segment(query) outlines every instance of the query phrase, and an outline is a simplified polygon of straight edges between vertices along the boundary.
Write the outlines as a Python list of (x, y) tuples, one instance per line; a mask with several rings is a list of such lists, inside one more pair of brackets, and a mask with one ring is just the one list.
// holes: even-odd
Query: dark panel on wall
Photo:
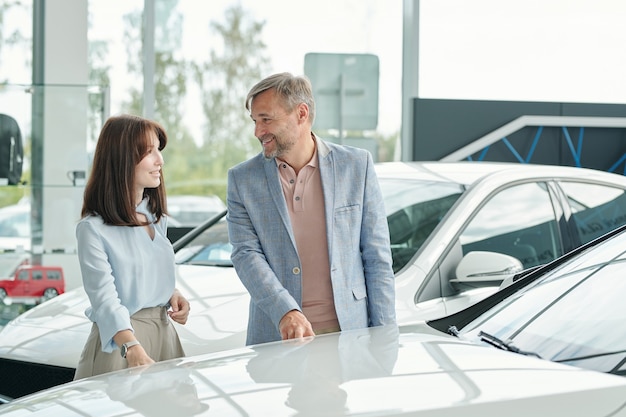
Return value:
[(626, 117), (626, 105), (618, 104), (602, 104), (580, 103), (561, 103), (563, 115), (572, 116), (582, 116), (605, 117)]
[(462, 100), (414, 99), (414, 151), (413, 160), (437, 160), (485, 135), (522, 115), (552, 115), (559, 113), (559, 103), (533, 102), (486, 101)]
[[(585, 116), (602, 117), (626, 117), (626, 105), (606, 104), (535, 102), (487, 101), (459, 100), (414, 99), (414, 160), (438, 160), (523, 115)], [(473, 160), (507, 161), (520, 162), (520, 157), (526, 162), (577, 166), (578, 165), (598, 169), (609, 170), (626, 151), (626, 129), (605, 128), (555, 127), (546, 127), (541, 130), (531, 126), (507, 136), (509, 143), (514, 149), (515, 153), (502, 142), (493, 143), (486, 152), (479, 152), (471, 156)], [(624, 168), (617, 170), (622, 173)]]

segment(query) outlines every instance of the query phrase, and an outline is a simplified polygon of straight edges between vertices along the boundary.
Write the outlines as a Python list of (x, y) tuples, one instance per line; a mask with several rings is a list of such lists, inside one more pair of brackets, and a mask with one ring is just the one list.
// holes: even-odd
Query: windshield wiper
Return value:
[(542, 359), (540, 355), (534, 352), (524, 351), (513, 345), (513, 341), (504, 341), (500, 339), (495, 336), (482, 331), (480, 331), (478, 335), (481, 341), (483, 341), (499, 349), (508, 351), (528, 356), (533, 356)]

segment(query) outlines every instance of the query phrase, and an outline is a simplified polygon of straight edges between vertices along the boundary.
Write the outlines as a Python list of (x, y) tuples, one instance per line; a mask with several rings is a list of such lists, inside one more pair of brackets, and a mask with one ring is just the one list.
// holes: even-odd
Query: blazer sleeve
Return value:
[(231, 258), (236, 271), (239, 277), (251, 296), (252, 302), (268, 316), (277, 327), (283, 315), (292, 310), (301, 310), (297, 302), (282, 284), (268, 263), (264, 250), (277, 250), (281, 248), (264, 248), (261, 244), (258, 233), (264, 233), (266, 237), (276, 233), (276, 237), (269, 240), (281, 242), (286, 239), (280, 239), (276, 228), (277, 224), (272, 220), (254, 222), (247, 208), (248, 203), (261, 206), (268, 203), (263, 201), (261, 194), (267, 192), (267, 188), (259, 184), (265, 173), (242, 172), (231, 168), (228, 173), (227, 198), (228, 215), (227, 213), (229, 238), (233, 247)]
[(396, 323), (395, 306), (395, 277), (393, 271), (389, 232), (383, 197), (374, 168), (374, 164), (371, 156), (368, 152), (367, 160), (361, 234), (361, 248), (367, 292), (370, 327)]

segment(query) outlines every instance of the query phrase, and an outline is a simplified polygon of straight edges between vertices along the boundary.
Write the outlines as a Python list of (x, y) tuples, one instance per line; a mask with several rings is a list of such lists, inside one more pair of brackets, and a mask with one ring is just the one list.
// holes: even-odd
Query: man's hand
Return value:
[(283, 316), (279, 323), (279, 329), (283, 340), (305, 337), (311, 336), (315, 336), (311, 324), (301, 312), (297, 310), (291, 310)]
[(171, 310), (168, 311), (169, 317), (176, 322), (184, 325), (187, 321), (188, 316), (190, 311), (190, 305), (187, 299), (176, 289), (170, 299)]

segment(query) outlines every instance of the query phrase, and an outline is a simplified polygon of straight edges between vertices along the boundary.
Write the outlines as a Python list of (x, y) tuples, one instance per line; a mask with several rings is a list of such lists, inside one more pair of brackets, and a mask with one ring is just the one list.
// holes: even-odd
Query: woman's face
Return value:
[(159, 186), (161, 182), (161, 169), (164, 163), (163, 157), (159, 148), (159, 141), (155, 132), (150, 133), (151, 143), (147, 153), (139, 163), (135, 166), (135, 189), (142, 194), (145, 188), (155, 188)]

